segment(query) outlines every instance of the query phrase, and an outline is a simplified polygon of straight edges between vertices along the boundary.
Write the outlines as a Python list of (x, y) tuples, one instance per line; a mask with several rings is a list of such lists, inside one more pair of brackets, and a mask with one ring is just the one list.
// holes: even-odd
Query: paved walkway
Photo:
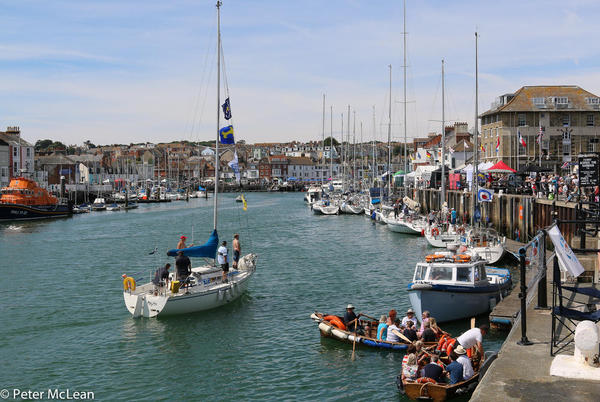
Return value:
[[(550, 367), (553, 359), (550, 355), (551, 319), (550, 310), (534, 310), (536, 297), (533, 297), (527, 311), (527, 338), (535, 344), (528, 346), (521, 346), (517, 344), (521, 337), (520, 319), (516, 320), (512, 330), (503, 345), (497, 359), (493, 363), (474, 393), (471, 400), (476, 401), (594, 401), (600, 401), (600, 380), (596, 382), (577, 380), (549, 376)], [(551, 286), (548, 287), (549, 293), (548, 299), (551, 303)], [(572, 349), (562, 353), (572, 354)]]

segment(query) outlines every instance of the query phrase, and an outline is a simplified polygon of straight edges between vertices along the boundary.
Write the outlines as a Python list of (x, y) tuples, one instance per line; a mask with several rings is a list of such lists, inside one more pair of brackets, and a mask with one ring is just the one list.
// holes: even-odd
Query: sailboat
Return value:
[[(180, 250), (176, 249), (168, 251), (168, 256), (175, 256), (181, 251), (184, 255), (194, 258), (206, 258), (214, 260), (212, 264), (192, 268), (192, 273), (186, 280), (185, 287), (180, 290), (180, 283), (174, 280), (172, 272), (170, 279), (171, 286), (157, 286), (151, 282), (136, 287), (135, 280), (130, 277), (125, 277), (123, 294), (126, 307), (134, 317), (152, 317), (191, 313), (215, 308), (227, 304), (240, 297), (247, 289), (250, 279), (256, 271), (257, 254), (250, 253), (240, 258), (237, 269), (230, 270), (225, 281), (222, 276), (222, 270), (215, 264), (217, 248), (219, 244), (219, 239), (217, 230), (218, 214), (218, 185), (214, 186), (214, 226), (213, 231), (208, 240), (204, 245), (190, 247)], [(219, 183), (219, 162), (220, 94), (220, 68), (221, 54), (220, 11), (221, 1), (217, 1), (218, 31), (217, 62), (217, 133), (215, 159), (215, 183)]]

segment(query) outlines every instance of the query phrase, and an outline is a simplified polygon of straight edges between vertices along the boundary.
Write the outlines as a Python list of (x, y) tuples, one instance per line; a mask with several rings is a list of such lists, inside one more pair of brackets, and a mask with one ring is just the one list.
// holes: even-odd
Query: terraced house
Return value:
[[(553, 168), (562, 166), (566, 162), (576, 161), (578, 154), (600, 151), (600, 97), (577, 86), (526, 86), (513, 93), (500, 96), (490, 109), (481, 115), (481, 143), (485, 150), (480, 159), (493, 162), (502, 160), (515, 169), (528, 163), (537, 163)], [(519, 133), (524, 144), (520, 141)]]

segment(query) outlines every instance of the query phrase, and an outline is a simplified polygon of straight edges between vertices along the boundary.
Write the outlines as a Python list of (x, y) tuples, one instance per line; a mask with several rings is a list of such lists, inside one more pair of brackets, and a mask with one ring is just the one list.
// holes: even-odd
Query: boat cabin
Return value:
[(488, 281), (486, 273), (485, 261), (477, 261), (479, 262), (457, 263), (449, 262), (429, 263), (425, 262), (417, 264), (413, 278), (413, 283), (436, 283), (452, 285), (473, 285), (479, 282)]

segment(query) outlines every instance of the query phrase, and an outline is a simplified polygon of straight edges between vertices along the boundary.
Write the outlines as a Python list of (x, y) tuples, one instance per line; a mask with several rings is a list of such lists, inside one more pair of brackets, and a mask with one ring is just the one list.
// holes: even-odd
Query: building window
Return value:
[(589, 141), (588, 146), (588, 148), (587, 152), (598, 152), (599, 149), (600, 151), (600, 147), (597, 145), (600, 143), (600, 139), (598, 138), (591, 138)]
[(568, 97), (555, 97), (555, 104), (560, 105), (567, 105), (568, 103)]
[(562, 116), (562, 123), (564, 127), (569, 127), (570, 125), (570, 115), (566, 114)]
[(30, 148), (26, 148), (26, 156), (29, 158), (31, 155), (31, 150)]
[(17, 147), (13, 147), (13, 156), (16, 157), (17, 157)]
[(586, 125), (589, 126), (594, 126), (594, 115), (592, 114), (588, 114), (586, 118)]
[(600, 98), (596, 98), (598, 97), (594, 98), (586, 98), (586, 100), (587, 104), (592, 105), (599, 105), (600, 103)]
[(570, 155), (571, 151), (571, 145), (569, 142), (568, 144), (564, 144), (562, 145), (563, 151), (563, 155)]
[(526, 119), (525, 114), (519, 114), (518, 117), (518, 126), (525, 126), (526, 124)]
[(18, 165), (17, 162), (14, 162), (13, 167), (13, 174), (17, 174), (18, 169)]
[(533, 98), (533, 104), (538, 106), (542, 106), (545, 105), (545, 98), (541, 97), (535, 97), (537, 98)]

